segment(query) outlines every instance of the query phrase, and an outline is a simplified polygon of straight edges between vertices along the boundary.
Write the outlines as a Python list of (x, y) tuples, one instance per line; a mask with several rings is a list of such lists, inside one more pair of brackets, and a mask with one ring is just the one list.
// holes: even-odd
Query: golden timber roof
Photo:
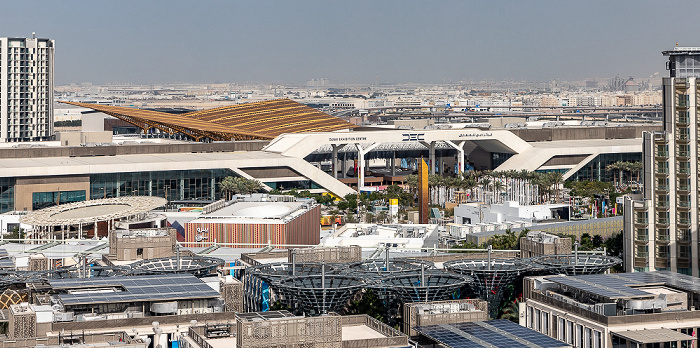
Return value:
[(198, 140), (202, 138), (209, 138), (213, 140), (229, 140), (272, 139), (283, 133), (316, 132), (324, 132), (352, 128), (357, 126), (307, 106), (288, 99), (276, 99), (267, 101), (243, 104), (192, 112), (179, 115), (155, 111), (132, 108), (85, 103), (69, 102), (64, 103), (92, 109), (96, 111), (102, 112), (135, 125), (146, 131), (155, 128), (169, 134), (180, 132)]

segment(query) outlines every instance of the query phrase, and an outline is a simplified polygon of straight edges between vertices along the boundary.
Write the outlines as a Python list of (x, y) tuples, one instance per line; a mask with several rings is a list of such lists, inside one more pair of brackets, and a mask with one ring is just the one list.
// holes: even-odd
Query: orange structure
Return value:
[(419, 163), (418, 174), (418, 195), (419, 217), (419, 224), (427, 224), (429, 220), (429, 198), (428, 175), (428, 166), (422, 158)]
[(124, 107), (74, 102), (61, 102), (67, 104), (80, 106), (104, 113), (132, 124), (147, 132), (153, 129), (169, 134), (181, 133), (197, 141), (204, 139), (209, 139), (217, 141), (238, 140), (272, 139), (283, 133), (316, 132), (325, 132), (358, 127), (350, 123), (307, 106), (288, 99), (273, 100), (229, 106), (192, 112), (183, 114), (172, 114), (163, 112)]

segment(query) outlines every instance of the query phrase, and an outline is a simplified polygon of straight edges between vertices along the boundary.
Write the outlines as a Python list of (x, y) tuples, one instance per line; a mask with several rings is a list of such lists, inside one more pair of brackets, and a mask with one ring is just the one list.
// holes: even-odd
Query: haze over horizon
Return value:
[(694, 16), (700, 12), (700, 2), (682, 1), (607, 1), (597, 0), (581, 2), (540, 1), (483, 1), (479, 2), (445, 1), (434, 3), (418, 1), (315, 1), (291, 2), (278, 0), (254, 2), (130, 1), (106, 2), (79, 1), (63, 2), (43, 0), (30, 2), (13, 1), (3, 6), (6, 15), (0, 25), (0, 36), (27, 37), (36, 32), (37, 36), (56, 39), (55, 84), (82, 83), (208, 83), (219, 82), (301, 83), (312, 78), (326, 78), (337, 83), (438, 83), (446, 81), (497, 79), (537, 81), (620, 76), (646, 77), (658, 72), (665, 76), (663, 50), (672, 49), (676, 42), (683, 46), (700, 46), (700, 25)]

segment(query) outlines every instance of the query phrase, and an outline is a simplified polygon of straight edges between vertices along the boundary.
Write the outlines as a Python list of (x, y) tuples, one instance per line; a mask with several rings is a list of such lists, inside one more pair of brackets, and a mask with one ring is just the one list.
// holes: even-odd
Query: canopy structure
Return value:
[(288, 99), (278, 99), (266, 101), (235, 105), (180, 114), (175, 114), (134, 108), (74, 102), (63, 102), (63, 103), (87, 108), (104, 113), (132, 124), (140, 128), (145, 132), (149, 132), (154, 129), (171, 135), (179, 133), (197, 141), (208, 139), (215, 141), (266, 139), (272, 139), (283, 133), (324, 132), (355, 128), (355, 125), (307, 106)]

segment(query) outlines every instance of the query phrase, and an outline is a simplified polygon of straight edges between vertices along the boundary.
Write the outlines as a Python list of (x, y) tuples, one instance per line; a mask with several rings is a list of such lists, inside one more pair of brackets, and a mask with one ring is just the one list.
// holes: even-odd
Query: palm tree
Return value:
[[(617, 171), (619, 174), (619, 182), (616, 186), (621, 186), (622, 184), (622, 174), (624, 165), (622, 161), (617, 161), (606, 166), (606, 171), (613, 171), (613, 172)], [(615, 178), (614, 181), (615, 183)]]
[(640, 175), (643, 169), (643, 163), (639, 161), (635, 161), (630, 163), (629, 168), (631, 172), (632, 173), (636, 174), (636, 180), (639, 184), (640, 180)]

